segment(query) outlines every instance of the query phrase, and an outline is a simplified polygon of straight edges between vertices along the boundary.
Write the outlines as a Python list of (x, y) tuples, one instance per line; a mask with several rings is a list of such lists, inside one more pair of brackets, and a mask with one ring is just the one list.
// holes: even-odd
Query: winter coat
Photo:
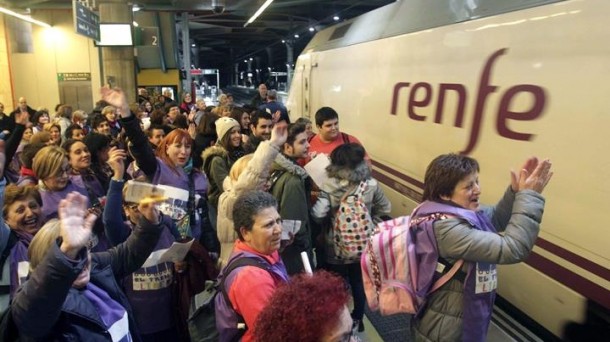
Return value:
[(272, 166), (272, 177), (275, 172), (283, 172), (272, 185), (270, 192), (278, 202), (279, 208), (279, 213), (282, 219), (287, 220), (296, 220), (301, 221), (301, 226), (299, 231), (295, 234), (294, 241), (289, 245), (280, 253), (290, 275), (301, 272), (303, 269), (300, 253), (304, 251), (311, 253), (312, 246), (311, 237), (311, 230), (309, 220), (309, 198), (311, 190), (310, 178), (305, 170), (294, 162), (282, 154), (278, 154)]
[(246, 167), (242, 172), (236, 182), (233, 182), (230, 177), (226, 177), (223, 185), (224, 191), (220, 196), (218, 206), (217, 229), (217, 235), (221, 245), (221, 252), (220, 261), (224, 267), (232, 251), (233, 245), (237, 239), (237, 235), (235, 232), (232, 214), (234, 205), (239, 196), (249, 191), (263, 188), (269, 176), (269, 172), (272, 163), (280, 151), (268, 141), (261, 143)]
[[(327, 174), (333, 181), (328, 184), (329, 188), (329, 192), (321, 191), (315, 204), (312, 209), (312, 217), (316, 222), (321, 223), (328, 218), (334, 219), (336, 213), (344, 196), (353, 194), (362, 181), (366, 181), (367, 187), (363, 195), (365, 204), (374, 222), (380, 222), (382, 216), (390, 214), (391, 208), (391, 203), (384, 194), (377, 181), (371, 177), (371, 171), (366, 161), (362, 161), (356, 168), (352, 169), (331, 164), (327, 168)], [(334, 245), (333, 240), (325, 240), (326, 261), (333, 264), (344, 264), (344, 261), (335, 257), (334, 252)], [(328, 230), (333, 227), (327, 227)]]
[(217, 208), (220, 194), (223, 192), (223, 183), (229, 172), (232, 164), (229, 159), (227, 150), (221, 146), (216, 145), (204, 150), (202, 155), (203, 163), (203, 169), (209, 181), (208, 196), (208, 201), (213, 207)]
[[(494, 272), (496, 264), (511, 264), (520, 262), (526, 259), (532, 249), (538, 234), (544, 206), (544, 198), (537, 192), (530, 190), (524, 190), (514, 193), (509, 187), (496, 206), (481, 206), (477, 216), (487, 219), (488, 225), (498, 232), (486, 231), (481, 227), (474, 227), (461, 219), (451, 218), (435, 222), (434, 229), (440, 256), (451, 263), (464, 258), (465, 264), (462, 270), (467, 273), (465, 283), (455, 279), (451, 280), (429, 296), (425, 311), (413, 320), (412, 325), (414, 341), (485, 341), (496, 291), (474, 294), (476, 270), (479, 265), (491, 265)], [(504, 235), (496, 234), (504, 230)], [(476, 301), (474, 306), (468, 305)]]
[[(47, 341), (111, 341), (110, 335), (98, 312), (91, 302), (85, 299), (82, 290), (73, 288), (72, 284), (87, 264), (87, 251), (83, 248), (75, 260), (70, 259), (60, 251), (58, 244), (52, 244), (45, 257), (17, 293), (11, 306), (12, 314), (22, 340)], [(142, 224), (143, 228), (137, 228), (126, 242), (105, 252), (91, 254), (90, 282), (103, 290), (126, 310), (128, 315), (130, 333), (134, 341), (141, 340), (128, 302), (117, 281), (141, 267), (152, 251), (160, 235), (162, 225), (154, 225), (147, 221)]]

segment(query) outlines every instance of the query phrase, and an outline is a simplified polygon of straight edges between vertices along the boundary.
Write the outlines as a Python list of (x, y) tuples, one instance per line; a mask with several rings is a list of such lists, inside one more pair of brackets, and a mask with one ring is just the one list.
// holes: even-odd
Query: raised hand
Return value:
[(197, 127), (195, 123), (191, 122), (188, 127), (188, 129), (187, 131), (192, 139), (196, 139), (195, 138), (197, 134), (196, 127), (197, 129)]
[(89, 215), (85, 218), (87, 212), (88, 198), (76, 192), (71, 192), (66, 197), (60, 201), (58, 209), (60, 224), (60, 234), (62, 238), (62, 243), (60, 247), (61, 251), (69, 257), (75, 259), (79, 251), (87, 245), (91, 237), (93, 225), (97, 217), (94, 215)]
[(25, 112), (15, 112), (14, 115), (15, 123), (17, 124), (26, 125), (29, 121), (29, 114), (26, 110)]
[(130, 112), (125, 93), (119, 88), (110, 88), (107, 86), (105, 86), (100, 89), (102, 99), (111, 105), (117, 108), (119, 113), (121, 117), (125, 118), (131, 116), (131, 112)]
[[(539, 161), (537, 157), (529, 157), (524, 163), (520, 170), (526, 170), (527, 174), (531, 174), (537, 166), (539, 163)], [(520, 173), (515, 173), (515, 171), (511, 169), (511, 187), (513, 191), (513, 192), (517, 192), (519, 189), (519, 184), (521, 175), (521, 171), (518, 172)]]
[(120, 149), (116, 147), (111, 147), (108, 153), (109, 157), (107, 163), (113, 171), (113, 179), (118, 180), (122, 180), (124, 175), (125, 169), (124, 161), (126, 157), (126, 153), (125, 150)]
[(528, 160), (520, 172), (518, 177), (512, 174), (513, 182), (516, 177), (518, 183), (517, 187), (518, 191), (528, 189), (541, 193), (549, 182), (553, 175), (551, 168), (552, 164), (550, 160), (546, 159), (539, 162), (535, 158), (535, 162)]
[(276, 124), (273, 127), (271, 134), (270, 143), (280, 149), (282, 148), (284, 143), (286, 142), (288, 134), (287, 125), (284, 121), (280, 123)]

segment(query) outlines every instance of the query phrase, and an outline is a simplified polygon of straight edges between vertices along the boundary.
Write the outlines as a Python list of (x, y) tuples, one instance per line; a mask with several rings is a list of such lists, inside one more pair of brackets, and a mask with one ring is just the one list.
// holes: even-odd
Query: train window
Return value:
[(336, 28), (331, 35), (329, 39), (329, 41), (330, 41), (344, 37), (347, 32), (351, 26), (352, 24), (353, 23), (350, 23), (343, 25)]

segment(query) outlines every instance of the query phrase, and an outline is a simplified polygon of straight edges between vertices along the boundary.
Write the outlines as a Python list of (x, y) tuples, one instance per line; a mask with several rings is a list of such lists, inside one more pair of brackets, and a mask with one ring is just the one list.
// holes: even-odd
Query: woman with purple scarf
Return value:
[(439, 261), (447, 270), (460, 259), (464, 261), (461, 271), (428, 297), (428, 302), (423, 311), (413, 316), (412, 329), (413, 341), (485, 341), (491, 317), (497, 283), (496, 264), (514, 264), (526, 259), (533, 247), (539, 232), (545, 201), (541, 193), (552, 176), (550, 161), (531, 158), (527, 160), (518, 174), (511, 172), (511, 183), (498, 203), (494, 206), (480, 205), (479, 165), (477, 161), (467, 156), (447, 153), (434, 159), (426, 169), (423, 199), (414, 216), (418, 217), (438, 213), (450, 213), (446, 219), (437, 220), (433, 227), (438, 246)]
[[(102, 214), (98, 207), (100, 204), (100, 192), (104, 195), (102, 187), (95, 191), (89, 188), (86, 181), (79, 175), (75, 175), (71, 174), (71, 166), (68, 160), (68, 157), (64, 149), (54, 146), (47, 146), (40, 150), (36, 155), (33, 162), (32, 168), (34, 172), (39, 179), (38, 185), (42, 202), (42, 220), (46, 222), (47, 220), (58, 217), (58, 204), (63, 199), (71, 192), (77, 192), (87, 197), (90, 211), (95, 211), (97, 215)], [(94, 251), (102, 251), (108, 249), (109, 245), (103, 233), (103, 227), (100, 219), (95, 228), (92, 242)], [(85, 145), (78, 141), (79, 145), (73, 144), (72, 150), (79, 146), (81, 150)], [(80, 163), (82, 163), (82, 158), (74, 157)], [(72, 165), (76, 165), (75, 161)]]
[(172, 217), (182, 237), (192, 237), (201, 242), (208, 251), (217, 256), (220, 248), (216, 233), (209, 222), (206, 199), (207, 199), (208, 181), (204, 174), (193, 168), (191, 159), (193, 140), (185, 130), (175, 129), (165, 136), (153, 153), (147, 138), (142, 130), (136, 117), (130, 112), (124, 92), (118, 88), (112, 89), (103, 86), (101, 90), (103, 100), (120, 109), (121, 117), (121, 124), (125, 130), (127, 136), (133, 145), (130, 150), (138, 166), (152, 184), (158, 184), (166, 186), (166, 194), (170, 192), (174, 195), (171, 202), (161, 208), (165, 214)]
[(59, 203), (59, 220), (51, 220), (42, 227), (32, 241), (29, 248), (30, 262), (30, 277), (17, 292), (11, 305), (10, 313), (21, 338), (28, 340), (61, 341), (142, 341), (129, 305), (116, 280), (126, 276), (141, 267), (156, 245), (162, 229), (160, 213), (153, 204), (139, 204), (138, 209), (142, 215), (139, 224), (125, 242), (105, 252), (91, 253), (89, 247), (95, 215), (87, 215), (88, 197), (75, 193), (71, 193)]

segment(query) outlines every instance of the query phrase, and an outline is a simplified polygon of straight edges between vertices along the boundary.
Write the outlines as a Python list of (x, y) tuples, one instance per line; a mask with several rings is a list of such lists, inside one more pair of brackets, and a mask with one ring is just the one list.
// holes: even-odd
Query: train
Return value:
[(362, 142), (371, 158), (374, 177), (380, 181), (393, 204), (393, 216), (406, 215), (421, 201), (425, 168), (435, 156), (454, 151), (479, 160), (483, 203), (495, 204), (508, 186), (510, 169), (518, 169), (526, 158), (532, 155), (552, 159), (555, 175), (545, 192), (546, 204), (540, 235), (528, 260), (520, 264), (500, 266), (498, 292), (508, 303), (557, 338), (563, 338), (568, 324), (586, 324), (592, 312), (607, 325), (610, 314), (610, 232), (606, 227), (610, 188), (610, 140), (604, 136), (610, 127), (610, 27), (607, 22), (610, 5), (608, 0), (526, 0), (514, 1), (492, 0), (401, 0), (322, 30), (314, 35), (297, 59), (286, 105), (292, 118), (307, 117), (315, 123), (314, 114), (320, 107), (330, 106), (338, 112), (341, 131), (354, 135)]

